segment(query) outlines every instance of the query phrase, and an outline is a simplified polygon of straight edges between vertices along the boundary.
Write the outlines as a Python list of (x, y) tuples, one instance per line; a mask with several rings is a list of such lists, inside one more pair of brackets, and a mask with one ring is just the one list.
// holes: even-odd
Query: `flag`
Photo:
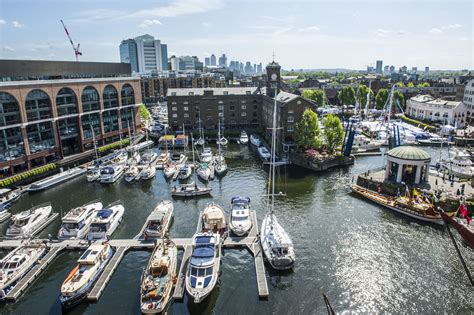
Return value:
[(463, 204), (461, 204), (458, 210), (461, 217), (467, 218), (466, 219), (467, 223), (470, 224), (471, 219), (468, 215), (468, 212), (466, 206)]

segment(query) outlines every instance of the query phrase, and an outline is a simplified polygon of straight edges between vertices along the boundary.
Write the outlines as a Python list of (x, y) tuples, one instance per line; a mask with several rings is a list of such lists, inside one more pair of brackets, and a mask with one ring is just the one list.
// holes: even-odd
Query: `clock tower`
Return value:
[(274, 97), (275, 95), (275, 89), (277, 90), (276, 93), (278, 94), (280, 90), (280, 79), (281, 81), (280, 73), (281, 67), (278, 63), (273, 60), (273, 61), (266, 66), (267, 84), (266, 89), (267, 87), (267, 96)]

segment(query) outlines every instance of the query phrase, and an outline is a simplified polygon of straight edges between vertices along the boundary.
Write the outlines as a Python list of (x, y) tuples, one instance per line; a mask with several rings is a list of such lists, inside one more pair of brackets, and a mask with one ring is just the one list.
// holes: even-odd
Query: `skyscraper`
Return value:
[(127, 40), (123, 40), (120, 45), (119, 47), (120, 51), (120, 62), (123, 63), (127, 63), (131, 64), (131, 66), (132, 72), (136, 72), (135, 73), (139, 72), (138, 66), (137, 47), (135, 42), (132, 38)]
[(216, 66), (216, 57), (213, 53), (210, 58), (210, 65), (212, 66)]
[(389, 69), (389, 73), (391, 74), (395, 72), (395, 68), (392, 64)]
[(389, 65), (385, 65), (384, 68), (384, 72), (383, 70), (384, 74), (388, 74), (389, 72)]
[(378, 74), (382, 74), (383, 61), (381, 60), (377, 60), (376, 63), (376, 73)]
[[(122, 41), (120, 48), (120, 53), (121, 61), (124, 62), (131, 63), (133, 72), (147, 73), (165, 70), (168, 68), (167, 45), (161, 44), (161, 40), (156, 40), (153, 36), (146, 34), (145, 35), (139, 36), (135, 38)], [(135, 65), (136, 71), (134, 68)]]
[(425, 69), (425, 73), (429, 73), (430, 68), (428, 67), (430, 66), (426, 66)]
[(168, 59), (167, 48), (167, 44), (161, 44), (161, 52), (162, 68), (163, 72), (165, 70), (169, 70), (168, 67)]
[(227, 67), (227, 58), (225, 54), (222, 54), (221, 58), (220, 56), (219, 59), (219, 66), (223, 67)]
[(206, 67), (210, 65), (210, 57), (205, 57), (205, 65)]
[(262, 73), (263, 68), (262, 67), (262, 63), (260, 62), (257, 66), (257, 73)]

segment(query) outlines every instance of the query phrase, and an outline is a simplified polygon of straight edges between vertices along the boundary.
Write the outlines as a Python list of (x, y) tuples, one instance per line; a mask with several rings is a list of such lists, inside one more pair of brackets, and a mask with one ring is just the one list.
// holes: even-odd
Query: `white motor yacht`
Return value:
[(459, 149), (454, 148), (449, 151), (449, 160), (444, 160), (440, 161), (440, 165), (442, 170), (447, 170), (448, 173), (453, 175), (456, 177), (463, 179), (470, 179), (474, 176), (473, 167), (473, 163), (471, 160), (471, 155), (466, 151)]
[(201, 232), (208, 232), (217, 233), (223, 235), (227, 230), (227, 225), (224, 210), (221, 206), (213, 202), (208, 204), (202, 213), (202, 219)]
[(146, 227), (143, 233), (143, 238), (146, 240), (159, 238), (163, 238), (168, 230), (172, 219), (174, 207), (172, 201), (168, 200), (164, 200), (159, 202), (155, 208), (150, 214), (147, 219)]
[(88, 182), (93, 182), (97, 181), (100, 177), (101, 174), (100, 169), (99, 167), (91, 167), (90, 169), (89, 167), (86, 173), (86, 177)]
[(163, 172), (166, 179), (170, 179), (173, 178), (178, 171), (178, 166), (175, 164), (168, 164), (170, 165), (165, 165), (163, 169)]
[(195, 303), (200, 303), (212, 292), (217, 282), (220, 273), (221, 243), (219, 234), (207, 233), (197, 233), (193, 238), (192, 242), (193, 250), (188, 265), (186, 273), (186, 291)]
[(149, 180), (155, 177), (156, 173), (156, 169), (155, 166), (151, 165), (146, 166), (141, 170), (140, 174), (140, 178), (143, 180)]
[(12, 216), (10, 223), (6, 232), (6, 238), (11, 239), (15, 239), (28, 238), (33, 236), (43, 228), (53, 214), (52, 215), (52, 210), (51, 203), (48, 202), (34, 207), (28, 210), (23, 211), (16, 214)]
[(178, 164), (182, 164), (186, 162), (187, 161), (187, 157), (184, 154), (180, 153), (173, 153), (171, 156), (171, 163)]
[(111, 236), (118, 226), (123, 219), (124, 209), (123, 205), (118, 202), (112, 204), (101, 210), (95, 212), (95, 216), (93, 218), (87, 235), (87, 239), (90, 240), (105, 239)]
[(175, 281), (177, 266), (177, 248), (175, 244), (168, 240), (164, 240), (156, 246), (142, 275), (140, 291), (140, 304), (141, 312), (145, 314), (153, 314), (162, 313), (166, 308), (171, 298)]
[(31, 242), (16, 248), (0, 260), (0, 299), (4, 298), (12, 288), (13, 285), (18, 282), (18, 280), (25, 276), (28, 271), (33, 267), (44, 254), (46, 252), (46, 248), (42, 243)]
[(260, 146), (259, 148), (258, 146), (258, 152), (260, 157), (263, 161), (267, 161), (271, 158), (271, 154), (269, 150), (264, 146)]
[(126, 164), (128, 160), (128, 154), (126, 150), (119, 150), (115, 152), (114, 151), (114, 155), (111, 161), (112, 164)]
[(232, 198), (231, 203), (231, 213), (229, 225), (230, 228), (233, 233), (238, 236), (243, 236), (249, 233), (252, 227), (252, 222), (250, 216), (250, 197), (245, 197), (237, 196)]
[(14, 190), (6, 188), (2, 188), (1, 190), (0, 188), (0, 204), (10, 204), (18, 200), (21, 195), (20, 191), (18, 190)]
[(380, 150), (381, 146), (382, 148), (383, 141), (379, 140), (371, 139), (361, 134), (359, 134), (354, 136), (354, 140), (353, 145), (354, 150), (360, 152), (371, 151), (375, 151)]
[(196, 171), (197, 176), (204, 181), (208, 181), (210, 177), (211, 173), (211, 170), (208, 163), (200, 163), (197, 168)]
[(261, 145), (261, 141), (259, 137), (253, 134), (251, 134), (250, 137), (250, 143), (255, 146), (258, 147)]
[(5, 221), (9, 218), (10, 218), (11, 214), (9, 211), (10, 207), (11, 207), (10, 204), (6, 204), (0, 203), (0, 223), (1, 223)]
[(106, 242), (99, 244), (92, 244), (81, 256), (78, 260), (78, 264), (69, 274), (64, 281), (61, 287), (61, 291), (60, 300), (61, 306), (65, 309), (71, 308), (85, 299), (102, 273), (113, 254), (112, 247)]
[(180, 180), (185, 180), (191, 177), (192, 173), (192, 169), (190, 165), (186, 164), (182, 164), (179, 169), (177, 178)]
[(150, 151), (143, 154), (141, 160), (139, 164), (140, 165), (144, 166), (145, 165), (153, 165), (154, 167), (154, 164), (156, 161), (158, 157), (158, 155), (156, 152), (152, 152)]
[(170, 153), (167, 151), (163, 151), (165, 152), (161, 152), (156, 161), (156, 163), (155, 165), (157, 169), (163, 169), (164, 165), (165, 165), (169, 162), (170, 158)]
[(114, 164), (110, 166), (106, 166), (101, 169), (100, 182), (100, 183), (109, 184), (116, 182), (124, 173), (125, 170), (123, 165), (121, 164)]
[(131, 164), (125, 173), (124, 177), (126, 182), (130, 182), (129, 183), (137, 179), (140, 172), (139, 167), (138, 169), (137, 165), (133, 164), (132, 166)]
[(62, 224), (59, 230), (58, 235), (58, 239), (62, 240), (65, 239), (81, 239), (85, 237), (89, 229), (91, 223), (96, 211), (103, 209), (103, 204), (97, 201), (93, 201), (79, 207), (71, 209), (62, 219)]
[(241, 131), (241, 133), (239, 139), (240, 144), (248, 144), (249, 139), (247, 133), (245, 131)]
[(209, 163), (212, 162), (213, 158), (213, 154), (211, 148), (205, 147), (207, 148), (204, 148), (202, 153), (201, 154), (200, 158), (201, 162), (205, 163)]

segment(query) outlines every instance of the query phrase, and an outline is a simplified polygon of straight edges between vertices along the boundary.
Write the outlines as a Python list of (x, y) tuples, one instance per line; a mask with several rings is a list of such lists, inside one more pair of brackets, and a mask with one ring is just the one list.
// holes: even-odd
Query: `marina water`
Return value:
[[(276, 215), (294, 241), (297, 262), (293, 272), (269, 272), (268, 281), (270, 296), (268, 300), (258, 300), (253, 258), (247, 250), (235, 249), (223, 249), (221, 285), (203, 303), (196, 305), (186, 297), (182, 303), (173, 303), (168, 312), (173, 314), (326, 314), (322, 293), (328, 296), (337, 312), (348, 311), (406, 313), (474, 313), (474, 295), (444, 228), (415, 223), (350, 194), (350, 181), (357, 174), (384, 164), (382, 156), (357, 158), (355, 165), (318, 174), (289, 166), (280, 169), (281, 175), (276, 190), (288, 194), (276, 200)], [(120, 199), (125, 207), (124, 219), (112, 238), (131, 238), (136, 235), (150, 212), (160, 199), (171, 199), (170, 188), (177, 183), (167, 183), (159, 171), (153, 181), (128, 184), (123, 179), (112, 185), (89, 184), (83, 176), (41, 193), (24, 195), (11, 209), (15, 213), (46, 201), (51, 201), (55, 212), (65, 211), (95, 199), (101, 200), (104, 205)], [(264, 197), (268, 173), (251, 147), (230, 144), (228, 150), (234, 158), (227, 158), (230, 172), (224, 177), (210, 182), (212, 197), (175, 200), (174, 220), (170, 230), (170, 237), (193, 237), (199, 214), (209, 202), (214, 201), (229, 209), (231, 197), (235, 195), (248, 195), (260, 222), (264, 215)], [(139, 289), (141, 273), (147, 263), (150, 253), (145, 251), (130, 251), (126, 255), (111, 279), (98, 303), (82, 303), (69, 314), (139, 314)], [(80, 256), (80, 251), (64, 251), (35, 281), (17, 303), (8, 303), (0, 305), (0, 314), (61, 314), (61, 308), (58, 299), (61, 284)], [(39, 235), (44, 239), (50, 234), (56, 237), (61, 222), (58, 218)], [(474, 257), (472, 252), (461, 246), (468, 265), (474, 271)], [(439, 149), (427, 149), (435, 162), (439, 157)], [(7, 227), (2, 224), (3, 233)]]

